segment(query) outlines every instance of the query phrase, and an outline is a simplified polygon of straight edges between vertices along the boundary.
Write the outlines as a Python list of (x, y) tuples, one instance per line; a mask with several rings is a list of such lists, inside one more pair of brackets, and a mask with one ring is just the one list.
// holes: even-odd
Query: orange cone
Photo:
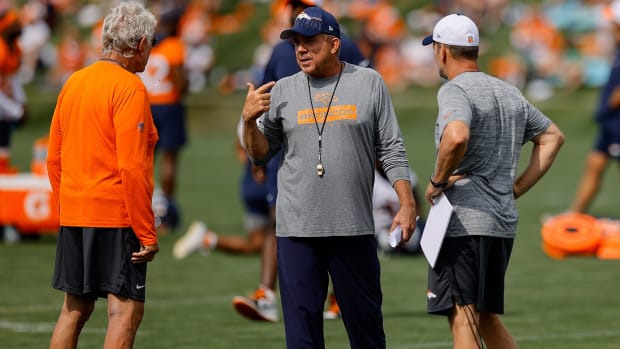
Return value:
[(552, 258), (560, 259), (570, 255), (594, 255), (600, 245), (603, 235), (603, 227), (595, 217), (581, 213), (565, 213), (551, 218), (544, 223), (542, 229), (543, 251)]

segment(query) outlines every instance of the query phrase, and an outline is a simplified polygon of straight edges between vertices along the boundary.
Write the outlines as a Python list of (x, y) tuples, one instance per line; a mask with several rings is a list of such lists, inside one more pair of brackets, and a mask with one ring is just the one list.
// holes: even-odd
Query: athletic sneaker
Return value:
[(324, 312), (323, 317), (325, 319), (336, 319), (340, 318), (341, 315), (339, 307), (337, 303), (335, 295), (331, 292), (328, 298), (329, 303), (326, 311)]
[(245, 317), (252, 320), (272, 322), (278, 322), (278, 311), (276, 301), (276, 297), (274, 291), (264, 286), (260, 286), (256, 290), (251, 298), (240, 296), (235, 296), (232, 301), (235, 310)]
[(206, 251), (205, 239), (210, 235), (216, 235), (213, 233), (208, 231), (205, 223), (199, 221), (195, 221), (190, 226), (187, 231), (174, 245), (173, 250), (173, 254), (176, 259), (183, 259), (195, 252), (202, 251)]

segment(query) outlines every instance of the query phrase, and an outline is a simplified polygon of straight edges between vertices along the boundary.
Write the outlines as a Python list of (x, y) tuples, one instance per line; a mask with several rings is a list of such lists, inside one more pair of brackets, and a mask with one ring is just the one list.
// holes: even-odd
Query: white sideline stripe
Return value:
[(62, 303), (54, 304), (50, 304), (42, 305), (44, 304), (35, 305), (13, 306), (9, 307), (5, 306), (0, 306), (0, 314), (20, 314), (33, 313), (53, 311), (60, 311)]
[[(515, 336), (516, 343), (535, 342), (558, 339), (564, 339), (568, 338), (573, 339), (582, 339), (608, 337), (620, 337), (620, 331), (596, 331), (592, 332), (561, 333), (538, 336)], [(433, 342), (412, 344), (411, 346), (407, 345), (407, 348), (415, 349), (438, 348), (452, 348), (452, 341), (448, 342)]]
[[(19, 322), (15, 322), (4, 320), (0, 320), (0, 329), (8, 330), (13, 332), (20, 333), (51, 333), (54, 329), (56, 323), (35, 323)], [(81, 332), (96, 333), (105, 333), (107, 329), (99, 328), (89, 328), (88, 325)]]
[(516, 337), (517, 341), (524, 341), (528, 342), (533, 341), (555, 339), (562, 338), (581, 339), (599, 337), (616, 337), (620, 336), (620, 330), (604, 330), (602, 331), (585, 332), (565, 333), (560, 333), (552, 334), (541, 336), (522, 336)]
[[(515, 338), (518, 343), (529, 342), (537, 342), (543, 340), (550, 340), (562, 338), (580, 339), (610, 337), (616, 337), (620, 336), (620, 331), (595, 331), (593, 332), (584, 332), (553, 334), (541, 336), (516, 336)], [(0, 328), (18, 333), (51, 333), (55, 327), (55, 323), (37, 323), (15, 322), (4, 320), (0, 320)], [(434, 342), (411, 344), (406, 348), (417, 349), (451, 347), (453, 342), (444, 342)], [(89, 328), (87, 325), (82, 332), (85, 333), (105, 333), (107, 329), (101, 328)], [(144, 335), (144, 331), (139, 331), (139, 335)]]
[[(177, 299), (159, 298), (147, 297), (146, 308), (172, 308), (182, 306), (190, 306), (215, 304), (230, 303), (234, 295), (226, 295), (227, 296), (185, 298), (181, 300)], [(5, 306), (0, 306), (0, 315), (15, 314), (21, 314), (47, 312), (59, 312), (62, 305), (62, 299), (58, 303), (25, 305)], [(101, 301), (96, 302), (96, 307), (105, 307), (107, 303), (103, 298)]]
[(20, 173), (22, 174), (6, 175), (0, 175), (0, 189), (11, 191), (22, 191), (42, 190), (51, 191), (51, 185), (47, 176), (43, 176), (35, 175), (27, 173)]
[[(232, 295), (221, 296), (221, 295), (216, 297), (200, 297), (188, 298), (183, 300), (175, 299), (150, 298), (147, 302), (146, 308), (164, 308), (184, 306), (190, 306), (214, 304), (219, 304), (232, 300)], [(579, 332), (565, 333), (553, 333), (537, 336), (514, 336), (518, 343), (570, 338), (571, 339), (581, 339), (607, 337), (620, 337), (620, 330), (603, 330), (599, 331)], [(0, 319), (0, 329), (8, 330), (20, 333), (51, 333), (56, 323), (38, 323), (14, 322)], [(14, 307), (0, 307), (0, 313), (7, 313), (20, 314), (36, 312), (45, 312), (58, 309), (59, 304), (45, 304)], [(440, 348), (448, 348), (452, 346), (452, 341), (442, 341), (442, 342), (410, 343), (405, 347), (411, 349)], [(83, 332), (98, 333), (105, 333), (106, 330), (101, 328), (89, 328), (88, 325), (84, 328)]]

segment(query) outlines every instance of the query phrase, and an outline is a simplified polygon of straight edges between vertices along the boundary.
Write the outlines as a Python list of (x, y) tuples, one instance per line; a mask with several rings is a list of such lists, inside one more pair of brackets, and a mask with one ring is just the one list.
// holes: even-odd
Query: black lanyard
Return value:
[(316, 166), (317, 174), (320, 178), (326, 173), (322, 164), (322, 135), (329, 112), (335, 93), (337, 87), (340, 80), (343, 68), (342, 63), (341, 64), (341, 68), (337, 80), (330, 98), (326, 112), (320, 128), (319, 127), (312, 100), (312, 97), (310, 87), (310, 78), (307, 74), (307, 80), (309, 97), (312, 111), (314, 119), (318, 134), (318, 163)]

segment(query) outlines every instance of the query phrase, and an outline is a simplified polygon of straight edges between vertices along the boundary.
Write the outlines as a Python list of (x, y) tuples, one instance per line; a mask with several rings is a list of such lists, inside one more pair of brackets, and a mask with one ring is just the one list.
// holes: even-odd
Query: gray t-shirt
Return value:
[[(317, 175), (316, 167), (318, 162), (318, 131), (321, 127), (338, 78), (314, 79), (301, 72), (278, 81), (271, 91), (271, 107), (269, 112), (263, 115), (259, 127), (268, 139), (270, 146), (270, 157), (282, 148), (283, 154), (278, 173), (278, 195), (276, 203), (277, 236), (321, 237), (326, 236), (349, 236), (371, 234), (375, 232), (372, 211), (372, 195), (376, 160), (382, 161), (383, 167), (392, 185), (398, 179), (409, 180), (409, 166), (400, 130), (387, 88), (379, 74), (371, 69), (345, 64), (332, 101), (322, 135), (322, 163), (325, 170), (323, 177)], [(260, 163), (268, 159), (252, 160)]]
[(440, 89), (437, 96), (439, 109), (435, 130), (435, 145), (439, 146), (440, 138), (447, 124), (452, 121), (458, 120), (468, 124), (470, 131), (470, 137), (466, 153), (455, 174), (466, 174), (467, 177), (459, 181), (445, 193), (455, 210), (448, 227), (447, 236), (480, 235), (511, 238), (515, 236), (518, 219), (513, 190), (522, 145), (543, 132), (551, 125), (551, 120), (528, 102), (517, 88), (482, 72), (466, 72), (447, 82)]

